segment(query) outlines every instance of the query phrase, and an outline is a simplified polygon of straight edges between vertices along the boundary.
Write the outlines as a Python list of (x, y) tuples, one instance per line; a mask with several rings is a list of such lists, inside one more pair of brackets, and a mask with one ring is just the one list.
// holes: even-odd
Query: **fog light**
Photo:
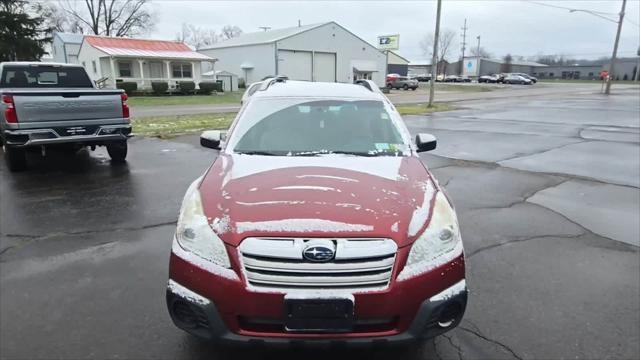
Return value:
[(453, 325), (460, 316), (462, 311), (460, 304), (455, 303), (446, 306), (442, 311), (439, 316), (437, 321), (437, 325), (442, 328), (447, 328)]

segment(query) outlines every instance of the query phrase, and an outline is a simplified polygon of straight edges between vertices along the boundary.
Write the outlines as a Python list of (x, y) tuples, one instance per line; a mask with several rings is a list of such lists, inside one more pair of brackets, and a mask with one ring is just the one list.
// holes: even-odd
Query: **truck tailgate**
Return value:
[(122, 118), (122, 106), (120, 93), (107, 91), (35, 91), (14, 92), (13, 96), (19, 123), (26, 123), (56, 121), (110, 119)]

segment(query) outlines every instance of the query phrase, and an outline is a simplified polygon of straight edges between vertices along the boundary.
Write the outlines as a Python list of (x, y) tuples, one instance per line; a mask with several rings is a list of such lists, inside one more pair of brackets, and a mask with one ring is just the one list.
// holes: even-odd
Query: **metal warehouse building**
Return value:
[(248, 33), (197, 51), (218, 60), (215, 65), (216, 70), (222, 70), (239, 75), (248, 84), (273, 75), (285, 75), (294, 80), (353, 83), (356, 79), (370, 79), (383, 88), (386, 74), (387, 59), (385, 54), (335, 22), (322, 23), (253, 33)]
[(389, 50), (382, 51), (387, 57), (387, 74), (398, 74), (404, 76), (408, 76), (409, 60), (401, 56), (394, 52)]

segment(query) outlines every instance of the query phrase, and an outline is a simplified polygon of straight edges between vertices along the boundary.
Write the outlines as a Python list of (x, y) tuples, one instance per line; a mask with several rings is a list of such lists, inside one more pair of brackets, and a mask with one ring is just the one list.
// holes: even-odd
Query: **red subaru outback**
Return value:
[(360, 85), (300, 82), (270, 78), (244, 104), (228, 134), (210, 130), (202, 134), (201, 145), (221, 150), (219, 155), (203, 176), (191, 184), (184, 197), (171, 254), (167, 299), (168, 310), (176, 326), (192, 334), (207, 339), (251, 343), (336, 343), (403, 342), (437, 336), (455, 327), (462, 318), (467, 302), (464, 254), (456, 215), (450, 200), (418, 157), (418, 153), (436, 148), (435, 137), (420, 133), (413, 142), (397, 110), (371, 81), (362, 81)]

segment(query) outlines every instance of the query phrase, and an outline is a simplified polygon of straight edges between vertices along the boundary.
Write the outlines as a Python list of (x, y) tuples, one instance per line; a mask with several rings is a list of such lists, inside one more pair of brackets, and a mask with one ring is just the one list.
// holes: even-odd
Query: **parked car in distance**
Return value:
[(528, 74), (524, 73), (513, 73), (513, 75), (518, 75), (523, 77), (532, 81), (533, 84), (537, 83), (537, 78)]
[(444, 82), (445, 80), (445, 75), (443, 74), (441, 74), (436, 76), (436, 82)]
[(492, 75), (484, 75), (479, 77), (478, 79), (478, 83), (497, 83), (498, 81), (498, 76), (494, 74)]
[(77, 150), (84, 147), (106, 146), (107, 151), (113, 162), (124, 162), (127, 154), (127, 140), (131, 132), (126, 93), (120, 89), (97, 89), (81, 65), (32, 62), (0, 62), (0, 140), (4, 149), (4, 156), (9, 169), (15, 171), (23, 170), (27, 167), (26, 154), (27, 149), (38, 149), (45, 154), (47, 148), (56, 147)]
[(496, 74), (497, 80), (496, 82), (499, 83), (503, 83), (506, 76), (510, 75), (506, 73), (499, 73), (501, 74)]
[(387, 77), (387, 88), (392, 89), (399, 89), (401, 88), (405, 90), (411, 89), (412, 90), (416, 90), (419, 85), (418, 81), (405, 76), (397, 76), (399, 77), (391, 78)]
[(472, 80), (469, 76), (463, 75), (465, 76), (460, 76), (461, 82), (464, 82), (468, 83), (472, 82)]
[(503, 83), (506, 84), (515, 84), (526, 85), (530, 85), (534, 82), (526, 78), (519, 75), (509, 74), (503, 79)]
[(418, 80), (420, 82), (427, 82), (431, 80), (431, 74), (419, 74), (421, 75), (416, 75), (416, 80)]
[(448, 75), (444, 78), (444, 82), (462, 82), (463, 80), (461, 76), (455, 75)]
[(208, 170), (190, 185), (184, 196), (171, 251), (166, 299), (169, 313), (176, 326), (200, 338), (244, 344), (350, 344), (402, 343), (438, 336), (461, 324), (467, 301), (463, 246), (456, 214), (449, 197), (417, 155), (436, 148), (435, 136), (421, 133), (412, 141), (402, 118), (373, 81), (365, 80), (352, 84), (268, 80), (249, 100), (232, 125), (223, 142), (221, 131), (204, 131), (200, 144), (220, 151)]

